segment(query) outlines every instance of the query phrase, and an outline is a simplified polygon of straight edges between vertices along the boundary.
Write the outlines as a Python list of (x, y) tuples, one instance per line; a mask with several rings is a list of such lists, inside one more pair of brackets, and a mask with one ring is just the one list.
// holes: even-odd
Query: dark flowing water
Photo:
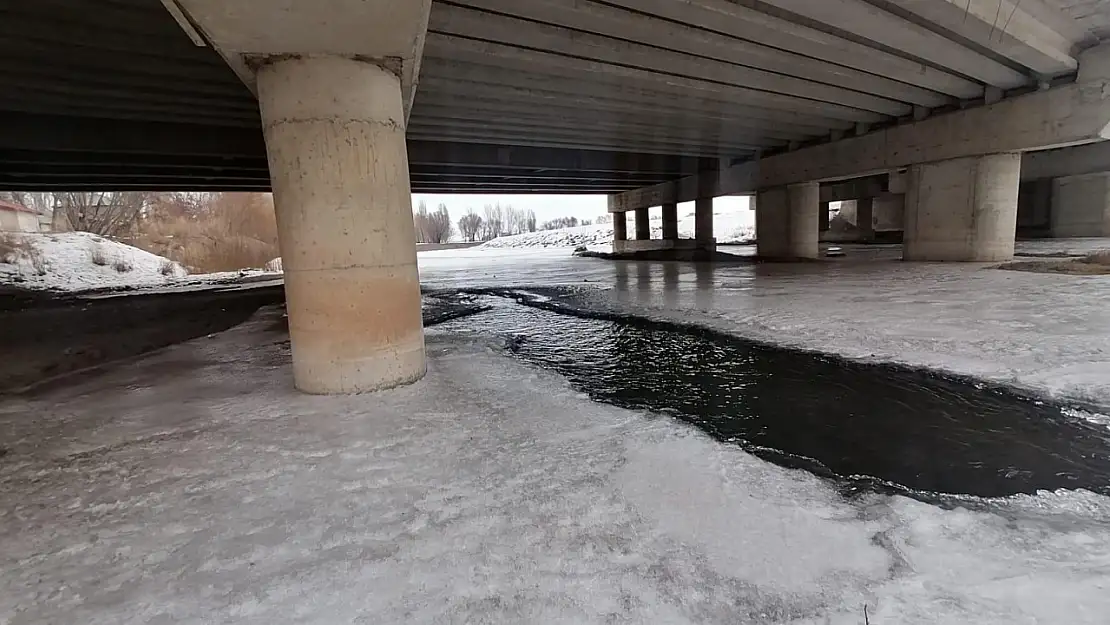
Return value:
[(473, 332), (503, 337), (509, 350), (527, 362), (558, 372), (596, 401), (672, 415), (693, 424), (722, 441), (738, 445), (770, 461), (835, 478), (850, 489), (907, 490), (915, 492), (1002, 496), (1045, 489), (1080, 488), (1110, 495), (1110, 430), (1067, 414), (1066, 407), (998, 388), (903, 367), (864, 364), (763, 344), (699, 328), (571, 309), (534, 295), (501, 291), (432, 295), (445, 308), (479, 313), (463, 318), (448, 319), (442, 326), (453, 332)]

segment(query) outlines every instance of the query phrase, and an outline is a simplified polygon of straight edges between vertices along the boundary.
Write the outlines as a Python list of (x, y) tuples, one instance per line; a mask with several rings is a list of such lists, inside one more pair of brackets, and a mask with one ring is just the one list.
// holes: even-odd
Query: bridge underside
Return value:
[[(0, 189), (273, 189), (283, 257), (296, 385), (312, 393), (375, 390), (415, 380), (425, 371), (410, 192), (608, 193), (617, 248), (651, 249), (648, 209), (660, 205), (667, 248), (713, 249), (712, 197), (735, 194), (757, 195), (759, 254), (787, 259), (816, 257), (823, 196), (859, 191), (829, 183), (885, 175), (883, 194), (856, 208), (857, 215), (898, 213), (905, 225), (906, 258), (914, 260), (995, 261), (1011, 258), (1025, 153), (1097, 143), (1110, 137), (1110, 9), (1089, 0), (327, 0), (277, 3), (261, 0), (20, 0), (0, 5), (0, 135)], [(1063, 232), (1106, 223), (1110, 178), (1072, 179), (1049, 190), (1061, 207), (1093, 194), (1100, 200), (1057, 219)], [(679, 244), (677, 202), (695, 201), (695, 238)], [(1103, 156), (1085, 152), (1060, 162), (1095, 162)], [(634, 237), (629, 240), (627, 212), (637, 215)]]

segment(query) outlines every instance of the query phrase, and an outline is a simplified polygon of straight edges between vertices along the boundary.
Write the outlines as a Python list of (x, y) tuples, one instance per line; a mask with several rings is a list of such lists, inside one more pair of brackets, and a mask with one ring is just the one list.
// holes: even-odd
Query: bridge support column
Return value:
[(399, 77), (376, 64), (338, 56), (278, 59), (257, 70), (257, 85), (276, 209), (285, 277), (295, 386), (304, 392), (321, 394), (372, 391), (412, 382), (423, 376), (426, 370), (405, 135), (405, 114)]
[(909, 170), (909, 187), (906, 199), (906, 218), (903, 256), (905, 260), (924, 261), (1004, 261), (1013, 258), (1016, 227), (1021, 155), (1014, 153), (955, 159), (911, 166)]
[(714, 227), (713, 220), (713, 198), (699, 198), (695, 200), (695, 239), (701, 247), (708, 249), (715, 249)]
[(649, 209), (646, 207), (635, 210), (635, 240), (651, 240), (651, 230), (649, 218)]
[(614, 236), (614, 241), (626, 241), (628, 237), (627, 224), (627, 213), (623, 212), (612, 213), (612, 217)]
[(758, 193), (756, 208), (756, 232), (757, 254), (762, 257), (773, 258), (817, 258), (819, 253), (818, 239), (819, 233), (820, 188), (818, 183), (812, 182), (762, 190)]
[(1052, 196), (1050, 212), (1050, 228), (1053, 237), (1101, 237), (1110, 236), (1110, 173), (1098, 173), (1094, 174), (1056, 178), (1052, 184)]
[(679, 238), (678, 233), (678, 211), (676, 203), (666, 203), (662, 205), (662, 239), (667, 240), (676, 240)]

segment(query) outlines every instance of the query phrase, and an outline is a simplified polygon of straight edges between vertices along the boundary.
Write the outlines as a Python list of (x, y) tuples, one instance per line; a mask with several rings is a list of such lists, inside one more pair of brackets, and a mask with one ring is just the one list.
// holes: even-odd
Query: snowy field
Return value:
[[(486, 249), (515, 248), (576, 247), (581, 246), (610, 248), (613, 241), (613, 229), (610, 223), (500, 237), (484, 243), (481, 247)], [(714, 232), (718, 243), (727, 244), (750, 243), (754, 241), (754, 211), (743, 209), (724, 209), (714, 211)], [(679, 214), (679, 234), (681, 238), (694, 238), (694, 215), (692, 211)], [(651, 221), (653, 238), (662, 239), (662, 218), (657, 214)], [(634, 232), (634, 218), (630, 216), (628, 225), (629, 233)]]
[(0, 283), (9, 283), (30, 289), (83, 290), (131, 286), (137, 287), (163, 285), (184, 278), (188, 272), (178, 264), (151, 253), (86, 232), (67, 232), (47, 234), (7, 234), (26, 245), (26, 251), (0, 260)]
[(0, 259), (0, 283), (27, 289), (62, 291), (83, 291), (105, 289), (164, 287), (171, 286), (200, 286), (259, 276), (280, 276), (280, 259), (275, 259), (277, 265), (263, 270), (256, 269), (206, 274), (190, 274), (180, 264), (158, 255), (87, 232), (68, 232), (43, 234), (9, 234), (5, 235), (23, 243), (23, 249)]
[(1110, 607), (1110, 500), (1082, 492), (1059, 492), (986, 501), (969, 498), (947, 510), (897, 496), (871, 495), (848, 501), (815, 476), (769, 464), (668, 418), (593, 403), (555, 375), (526, 367), (483, 340), (430, 331), (430, 374), (414, 386), (369, 396), (311, 397), (292, 391), (288, 350), (270, 312), (226, 333), (173, 347), (67, 387), (0, 401), (0, 422), (7, 452), (0, 464), (0, 623), (30, 623), (602, 623), (981, 624), (1105, 624)]

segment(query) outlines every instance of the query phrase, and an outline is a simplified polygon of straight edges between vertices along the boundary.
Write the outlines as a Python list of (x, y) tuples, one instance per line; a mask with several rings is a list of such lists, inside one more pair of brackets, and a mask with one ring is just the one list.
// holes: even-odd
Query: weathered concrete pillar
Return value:
[(907, 260), (934, 261), (1003, 261), (1013, 258), (1021, 156), (1015, 153), (963, 158), (915, 165), (909, 169), (909, 187), (906, 199), (906, 221), (903, 257)]
[(827, 232), (830, 228), (830, 202), (821, 202), (819, 212), (819, 232)]
[(649, 208), (645, 208), (635, 209), (635, 236), (636, 240), (651, 240), (651, 230), (649, 218)]
[(676, 240), (679, 238), (678, 233), (678, 211), (676, 203), (666, 203), (662, 205), (662, 240)]
[(627, 228), (627, 213), (623, 212), (612, 213), (614, 236), (614, 241), (626, 241), (628, 237)]
[(1052, 237), (1101, 237), (1110, 236), (1110, 173), (1097, 173), (1093, 174), (1058, 178), (1053, 181), (1050, 215), (1050, 228)]
[(695, 202), (695, 240), (701, 243), (710, 244), (714, 243), (713, 212), (713, 198), (698, 198)]
[(278, 59), (258, 69), (257, 85), (279, 228), (292, 348), (295, 387), (308, 393), (349, 393), (383, 389), (417, 380), (426, 372), (425, 359), (401, 87), (398, 76), (375, 64), (337, 56)]
[(759, 256), (771, 258), (818, 258), (819, 212), (820, 205), (819, 184), (814, 182), (775, 188), (760, 191), (757, 198), (756, 219), (756, 232), (757, 252)]
[(874, 202), (873, 198), (864, 198), (856, 200), (856, 206), (855, 225), (860, 234), (861, 240), (870, 241), (874, 239), (874, 220), (873, 216)]

